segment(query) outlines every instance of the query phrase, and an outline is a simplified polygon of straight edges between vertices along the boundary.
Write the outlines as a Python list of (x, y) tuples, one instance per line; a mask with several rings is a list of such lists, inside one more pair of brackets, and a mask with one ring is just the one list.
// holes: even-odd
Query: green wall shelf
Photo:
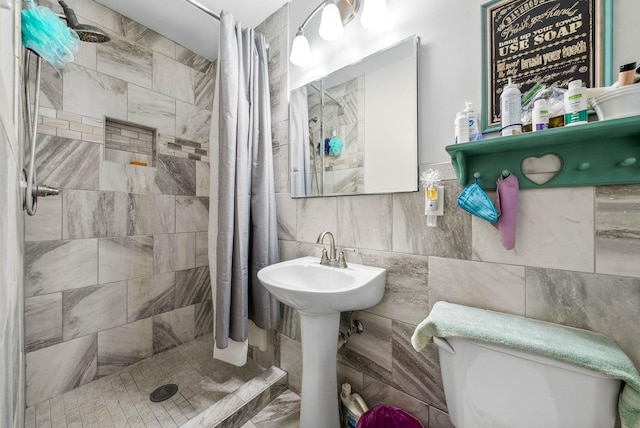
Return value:
[[(534, 133), (530, 133), (447, 146), (446, 150), (450, 154), (455, 172), (461, 185), (465, 186), (477, 181), (482, 188), (488, 190), (495, 190), (497, 177), (505, 170), (517, 175), (521, 189), (534, 188), (563, 187), (640, 183), (640, 141), (640, 116), (623, 118), (596, 122), (570, 127), (561, 127)], [(556, 155), (560, 162), (560, 169), (557, 174), (543, 184), (539, 184), (524, 176), (521, 167), (524, 160), (530, 158), (541, 158), (547, 155)], [(530, 176), (539, 182), (538, 175)], [(537, 159), (531, 159), (526, 162), (537, 162)]]

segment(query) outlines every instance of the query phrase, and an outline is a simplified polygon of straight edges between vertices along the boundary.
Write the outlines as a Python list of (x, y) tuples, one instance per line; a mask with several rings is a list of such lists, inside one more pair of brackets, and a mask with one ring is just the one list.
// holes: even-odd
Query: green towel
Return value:
[(412, 337), (412, 344), (416, 351), (422, 350), (435, 337), (463, 337), (517, 348), (538, 353), (554, 359), (603, 373), (626, 383), (619, 397), (618, 408), (623, 428), (640, 428), (640, 376), (628, 356), (608, 337), (591, 331), (563, 326), (551, 323), (440, 301), (435, 303), (428, 317), (419, 324)]

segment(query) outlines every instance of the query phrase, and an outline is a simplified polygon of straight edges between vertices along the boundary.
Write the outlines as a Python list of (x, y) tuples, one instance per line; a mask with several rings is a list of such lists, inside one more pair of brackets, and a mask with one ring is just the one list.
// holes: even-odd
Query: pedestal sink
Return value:
[(304, 257), (265, 267), (258, 272), (258, 279), (276, 298), (299, 312), (301, 321), (303, 370), (302, 379), (300, 426), (304, 428), (339, 428), (336, 369), (337, 353), (337, 339), (339, 328), (340, 312), (364, 309), (375, 305), (382, 299), (386, 281), (386, 269), (350, 263), (347, 269), (320, 265), (320, 259), (313, 257)]

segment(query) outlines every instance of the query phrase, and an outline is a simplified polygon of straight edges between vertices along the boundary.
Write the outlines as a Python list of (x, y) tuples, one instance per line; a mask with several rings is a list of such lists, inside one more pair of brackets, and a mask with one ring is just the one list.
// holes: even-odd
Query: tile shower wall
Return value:
[[(456, 198), (461, 190), (449, 164), (428, 165), (440, 169), (445, 179), (445, 214), (434, 228), (426, 227), (423, 192), (302, 199), (291, 199), (287, 179), (287, 152), (286, 116), (278, 103), (286, 94), (286, 87), (271, 86), (274, 103), (273, 133), (276, 164), (277, 206), (281, 260), (316, 254), (315, 239), (322, 230), (335, 231), (337, 244), (354, 249), (346, 252), (349, 261), (380, 266), (388, 270), (386, 293), (381, 303), (372, 308), (354, 314), (364, 325), (364, 334), (351, 336), (348, 346), (338, 353), (338, 382), (349, 381), (371, 406), (383, 402), (405, 408), (429, 428), (452, 428), (444, 396), (437, 352), (432, 346), (417, 354), (410, 345), (410, 337), (418, 323), (425, 318), (435, 301), (444, 300), (597, 331), (611, 336), (640, 369), (640, 343), (637, 322), (640, 317), (640, 270), (637, 260), (640, 248), (640, 185), (546, 189), (521, 191), (519, 201), (517, 245), (513, 251), (504, 250), (494, 227), (456, 208)], [(301, 351), (299, 321), (295, 311), (285, 307), (279, 332), (272, 344), (280, 367), (288, 372), (290, 387), (298, 392), (301, 385)], [(270, 27), (268, 37), (275, 41), (282, 36), (278, 28)], [(286, 10), (271, 17), (274, 22)]]
[(18, 88), (16, 81), (19, 54), (14, 48), (16, 39), (20, 37), (19, 17), (20, 3), (16, 1), (11, 1), (0, 7), (0, 97), (0, 380), (0, 426), (10, 428), (21, 428), (24, 423), (24, 365), (23, 304), (23, 244), (22, 193), (19, 185), (23, 162), (18, 120), (18, 106), (15, 102)]
[[(215, 71), (214, 63), (196, 55), (173, 42), (91, 0), (76, 0), (73, 6), (81, 21), (104, 28), (113, 39), (107, 44), (82, 44), (74, 62), (59, 72), (44, 64), (37, 158), (38, 181), (62, 189), (61, 195), (39, 200), (38, 216), (25, 218), (25, 295), (27, 406), (40, 402), (157, 353), (211, 332), (212, 310), (207, 254), (209, 166), (209, 136)], [(105, 116), (159, 130), (157, 167), (153, 168), (105, 161)], [(58, 5), (46, 4), (57, 12)]]

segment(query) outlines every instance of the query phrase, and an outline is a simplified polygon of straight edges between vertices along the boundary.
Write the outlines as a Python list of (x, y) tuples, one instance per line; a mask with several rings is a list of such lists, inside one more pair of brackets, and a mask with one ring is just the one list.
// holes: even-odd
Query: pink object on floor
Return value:
[(505, 178), (501, 175), (497, 181), (496, 199), (494, 204), (499, 215), (498, 221), (493, 224), (499, 231), (502, 244), (508, 250), (515, 248), (516, 235), (517, 213), (517, 207), (519, 187), (517, 176), (510, 174)]
[(357, 428), (425, 428), (417, 419), (398, 408), (384, 404), (380, 404), (367, 411), (362, 415), (357, 424)]

